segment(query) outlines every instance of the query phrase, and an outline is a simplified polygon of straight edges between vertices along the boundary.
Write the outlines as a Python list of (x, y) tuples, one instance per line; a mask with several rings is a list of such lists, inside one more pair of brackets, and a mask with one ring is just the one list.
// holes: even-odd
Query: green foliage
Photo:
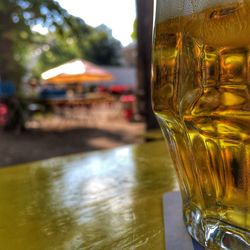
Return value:
[[(19, 85), (27, 70), (31, 70), (36, 77), (39, 77), (42, 72), (50, 68), (66, 62), (72, 59), (83, 58), (98, 64), (107, 65), (115, 65), (119, 64), (119, 56), (121, 45), (119, 41), (115, 40), (109, 32), (107, 27), (95, 29), (86, 24), (82, 19), (70, 15), (54, 0), (0, 0), (0, 80), (10, 80)], [(43, 36), (33, 31), (31, 27), (38, 24), (48, 28), (49, 32), (47, 36)]]
[(55, 32), (45, 36), (47, 37), (43, 36), (44, 42), (35, 46), (34, 47), (34, 51), (38, 51), (40, 55), (37, 56), (37, 61), (32, 69), (32, 73), (33, 77), (40, 78), (41, 73), (49, 69), (57, 66), (63, 63), (76, 58), (80, 58), (81, 52), (80, 47), (78, 47), (78, 40), (71, 37), (70, 32), (67, 36), (65, 33), (63, 37), (56, 32)]
[(79, 23), (78, 29), (80, 30), (82, 35), (74, 36), (70, 31), (64, 32), (64, 37), (61, 36), (56, 32), (51, 33), (45, 38), (47, 43), (47, 48), (43, 51), (33, 69), (33, 76), (40, 77), (41, 73), (49, 69), (57, 66), (71, 60), (76, 59), (84, 59), (100, 65), (119, 65), (120, 61), (120, 56), (121, 44), (118, 40), (114, 39), (106, 26), (102, 26), (101, 28), (93, 28), (89, 26), (84, 23)]
[(54, 0), (47, 1), (41, 0), (0, 0), (0, 74), (1, 80), (8, 80), (12, 81), (18, 85), (25, 73), (26, 67), (30, 60), (29, 55), (30, 55), (31, 45), (44, 43), (44, 39), (40, 37), (40, 38), (32, 32), (32, 26), (38, 24), (45, 26), (51, 31), (57, 31), (57, 33), (63, 35), (65, 31), (71, 30), (72, 33), (79, 34), (78, 25), (82, 20), (72, 17)]
[(137, 29), (138, 23), (136, 18), (133, 25), (133, 31), (131, 35), (131, 37), (133, 40), (134, 41), (138, 40), (137, 39)]
[(97, 64), (104, 65), (119, 65), (120, 57), (120, 52), (121, 46), (120, 42), (115, 39), (107, 33), (106, 32), (98, 31), (94, 31), (93, 33), (88, 36), (84, 44), (85, 44), (85, 58)]
[(50, 31), (56, 30), (62, 34), (66, 27), (73, 30), (77, 33), (76, 27), (79, 20), (75, 20), (72, 23), (72, 18), (56, 1), (50, 0), (0, 0), (0, 74), (1, 80), (11, 80), (17, 84), (20, 83), (21, 79), (25, 72), (25, 68), (28, 59), (27, 57), (30, 46), (33, 42), (33, 34), (31, 27), (36, 24), (40, 24), (46, 26)]

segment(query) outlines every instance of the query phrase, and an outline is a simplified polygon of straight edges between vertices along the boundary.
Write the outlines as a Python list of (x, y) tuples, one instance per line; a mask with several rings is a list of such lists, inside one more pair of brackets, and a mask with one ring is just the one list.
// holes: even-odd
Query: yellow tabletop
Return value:
[(154, 142), (146, 144), (122, 147), (117, 149), (50, 159), (33, 163), (0, 169), (0, 249), (9, 250), (65, 250), (88, 249), (95, 250), (114, 249), (118, 250), (123, 249), (164, 249), (164, 231), (162, 209), (162, 196), (164, 192), (177, 190), (178, 186), (171, 159), (164, 142)]

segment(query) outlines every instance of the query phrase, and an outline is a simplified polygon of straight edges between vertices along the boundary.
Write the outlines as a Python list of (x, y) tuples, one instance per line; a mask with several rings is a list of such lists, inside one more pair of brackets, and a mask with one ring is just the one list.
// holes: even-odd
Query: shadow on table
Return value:
[(0, 131), (0, 138), (1, 142), (0, 146), (0, 150), (2, 157), (0, 157), (0, 166), (4, 166), (45, 159), (53, 157), (76, 153), (112, 148), (123, 145), (137, 142), (134, 136), (119, 130), (111, 131), (99, 128), (73, 128), (75, 129), (60, 131), (45, 131), (38, 129), (30, 129), (24, 133), (18, 134)]

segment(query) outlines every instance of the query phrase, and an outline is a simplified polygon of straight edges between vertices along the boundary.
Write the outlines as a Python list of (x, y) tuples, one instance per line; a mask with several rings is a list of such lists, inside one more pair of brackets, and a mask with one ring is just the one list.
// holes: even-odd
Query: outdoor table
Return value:
[(165, 192), (178, 190), (177, 180), (169, 154), (163, 141), (159, 141), (136, 145), (126, 146), (114, 149), (54, 158), (0, 169), (0, 249), (11, 250), (60, 250), (91, 249), (95, 250), (114, 249), (164, 249), (164, 229), (162, 209), (162, 197)]

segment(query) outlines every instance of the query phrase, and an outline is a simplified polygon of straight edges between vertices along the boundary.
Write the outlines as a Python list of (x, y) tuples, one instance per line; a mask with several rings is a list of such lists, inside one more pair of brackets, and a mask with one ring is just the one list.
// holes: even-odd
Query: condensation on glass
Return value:
[(250, 91), (250, 0), (229, 1), (195, 0), (156, 0), (156, 11), (155, 15), (152, 88), (152, 94), (153, 108), (165, 137), (168, 141), (178, 177), (183, 200), (183, 209), (184, 219), (187, 229), (192, 236), (209, 249), (250, 249)]

